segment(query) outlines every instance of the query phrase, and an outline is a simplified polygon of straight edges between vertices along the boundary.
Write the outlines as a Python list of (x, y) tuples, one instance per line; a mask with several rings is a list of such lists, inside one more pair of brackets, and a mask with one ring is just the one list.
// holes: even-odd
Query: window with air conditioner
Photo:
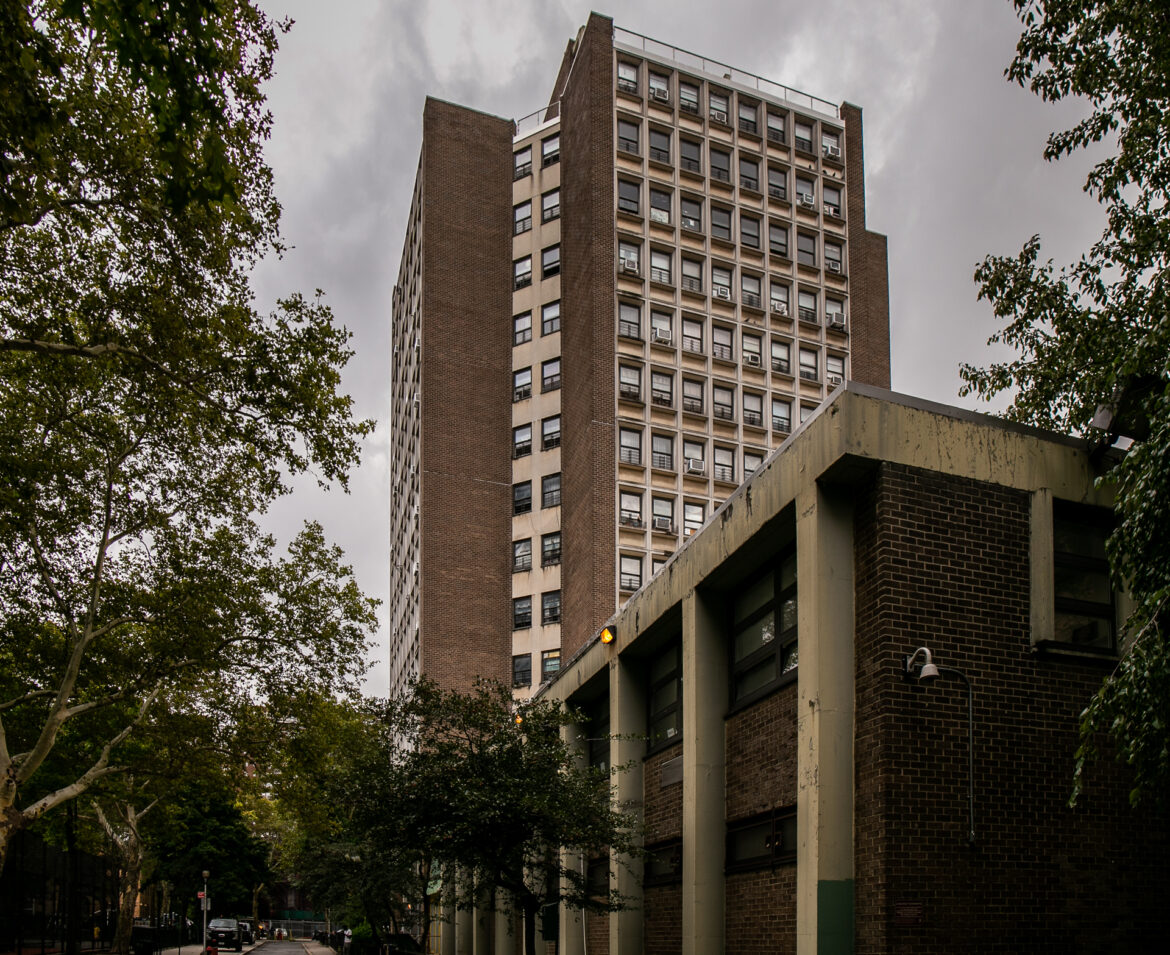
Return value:
[(651, 188), (649, 193), (650, 203), (650, 218), (653, 223), (668, 225), (671, 221), (672, 194), (662, 190)]
[(640, 125), (626, 120), (618, 120), (618, 148), (621, 152), (636, 156), (640, 154)]
[(561, 475), (560, 472), (542, 477), (542, 508), (548, 508), (560, 506), (561, 502)]
[(561, 361), (559, 357), (543, 362), (541, 368), (541, 387), (542, 393), (559, 389), (561, 386)]
[(531, 396), (532, 376), (531, 367), (522, 369), (513, 372), (513, 400), (514, 402), (523, 400)]
[(560, 214), (560, 193), (559, 188), (548, 192), (542, 195), (541, 203), (542, 215), (542, 222), (548, 222), (559, 218)]
[(668, 470), (674, 470), (673, 452), (674, 443), (672, 435), (660, 434), (652, 434), (652, 466), (657, 469)]
[(652, 529), (658, 532), (672, 533), (674, 528), (674, 498), (654, 497), (652, 501)]
[(683, 461), (685, 474), (703, 476), (705, 472), (705, 461), (706, 455), (704, 442), (693, 439), (683, 438)]
[(701, 232), (703, 228), (702, 221), (702, 200), (683, 196), (680, 200), (680, 216), (682, 228), (688, 231)]
[(842, 217), (842, 197), (841, 190), (837, 187), (826, 183), (822, 185), (822, 197), (824, 210), (827, 215), (838, 218)]
[(683, 509), (683, 530), (685, 536), (690, 536), (698, 531), (703, 525), (705, 518), (705, 505), (697, 502), (684, 502)]
[(530, 230), (532, 226), (532, 205), (530, 201), (526, 201), (515, 206), (513, 212), (514, 223), (513, 227), (514, 235), (521, 234)]
[(746, 331), (741, 334), (741, 347), (743, 356), (744, 364), (754, 367), (759, 367), (761, 364), (761, 353), (762, 341), (760, 336)]
[(841, 136), (839, 132), (823, 128), (821, 137), (822, 145), (822, 154), (825, 158), (838, 161), (842, 158), (841, 145)]
[(619, 562), (619, 585), (621, 590), (625, 592), (632, 592), (638, 590), (642, 584), (642, 557), (634, 555), (621, 555)]
[(525, 572), (531, 570), (532, 566), (532, 541), (530, 537), (522, 540), (513, 541), (513, 562), (512, 567), (513, 573)]
[(640, 430), (621, 428), (619, 432), (619, 458), (621, 463), (631, 465), (642, 465), (642, 434)]
[(640, 215), (640, 201), (641, 189), (639, 183), (623, 179), (618, 179), (618, 205), (619, 211), (634, 215)]
[(561, 443), (561, 419), (559, 415), (555, 415), (542, 420), (541, 426), (542, 450), (550, 450), (559, 447)]
[(844, 303), (839, 300), (826, 297), (825, 305), (826, 313), (826, 322), (830, 328), (840, 331), (845, 329), (845, 324)]
[(654, 343), (668, 345), (672, 343), (672, 317), (670, 313), (652, 309), (650, 317), (651, 329), (651, 339)]
[(752, 157), (740, 156), (739, 161), (739, 185), (741, 189), (753, 192), (759, 192), (759, 161)]
[(729, 98), (727, 94), (713, 90), (709, 92), (708, 100), (709, 102), (709, 116), (712, 121), (724, 125), (728, 125), (729, 105)]
[(841, 273), (843, 269), (843, 249), (841, 244), (826, 240), (824, 243), (824, 248), (825, 266), (828, 271), (836, 273)]
[(641, 249), (640, 245), (626, 240), (620, 240), (618, 244), (619, 264), (619, 272), (626, 275), (641, 276), (640, 263)]
[(660, 102), (670, 102), (670, 80), (669, 76), (654, 72), (650, 72), (648, 85), (651, 99)]
[(797, 176), (795, 181), (797, 200), (802, 206), (811, 207), (815, 207), (816, 193), (816, 185), (812, 180)]
[(731, 300), (731, 291), (733, 279), (732, 269), (712, 264), (712, 296), (727, 301)]
[(623, 489), (619, 491), (619, 524), (627, 527), (638, 528), (642, 527), (642, 494), (638, 492)]
[(786, 318), (789, 314), (790, 293), (788, 285), (782, 282), (773, 279), (770, 284), (770, 299), (771, 303), (770, 307), (772, 312)]
[(514, 345), (519, 345), (530, 341), (532, 337), (532, 316), (531, 312), (525, 312), (513, 317), (513, 341)]
[(561, 326), (561, 305), (559, 300), (542, 305), (542, 335), (548, 335), (560, 330)]

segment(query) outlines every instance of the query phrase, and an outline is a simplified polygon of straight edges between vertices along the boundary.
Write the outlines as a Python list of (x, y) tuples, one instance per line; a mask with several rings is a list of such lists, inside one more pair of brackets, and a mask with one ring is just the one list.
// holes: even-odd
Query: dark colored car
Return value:
[(423, 950), (418, 941), (411, 935), (404, 933), (393, 933), (388, 940), (388, 952), (392, 955), (422, 955)]
[(237, 952), (241, 952), (243, 947), (243, 941), (239, 922), (233, 918), (215, 918), (208, 923), (207, 934), (207, 945), (216, 947), (220, 949), (233, 949)]

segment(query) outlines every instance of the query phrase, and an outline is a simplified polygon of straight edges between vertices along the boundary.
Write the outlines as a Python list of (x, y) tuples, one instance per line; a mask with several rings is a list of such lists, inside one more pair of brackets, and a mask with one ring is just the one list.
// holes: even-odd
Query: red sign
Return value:
[(202, 899), (206, 896), (204, 891), (198, 891), (197, 894), (197, 898)]

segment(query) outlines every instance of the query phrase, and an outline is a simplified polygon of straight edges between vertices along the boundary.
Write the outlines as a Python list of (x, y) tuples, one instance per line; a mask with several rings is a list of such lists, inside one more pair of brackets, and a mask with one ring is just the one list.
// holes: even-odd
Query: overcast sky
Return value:
[[(1033, 232), (1044, 236), (1043, 255), (1068, 262), (1101, 231), (1098, 207), (1081, 192), (1087, 162), (1045, 163), (1041, 154), (1048, 131), (1068, 126), (1081, 114), (1078, 105), (1049, 106), (1003, 78), (1020, 31), (1008, 0), (776, 0), (646, 0), (596, 8), (622, 27), (835, 102), (846, 100), (863, 108), (868, 228), (888, 235), (894, 390), (975, 409), (975, 400), (958, 398), (960, 362), (985, 363), (994, 356), (984, 343), (996, 326), (988, 304), (977, 302), (972, 272), (987, 253), (1015, 254)], [(348, 493), (321, 493), (307, 483), (273, 509), (269, 526), (287, 540), (306, 518), (322, 520), (329, 537), (344, 547), (365, 592), (386, 599), (388, 588), (388, 453), (390, 305), (420, 146), (422, 106), (427, 94), (504, 117), (523, 117), (546, 103), (566, 44), (588, 17), (590, 4), (566, 0), (260, 0), (268, 13), (296, 21), (283, 39), (269, 96), (276, 124), (268, 153), (284, 209), (283, 232), (291, 251), (258, 272), (255, 285), (262, 305), (289, 291), (323, 289), (338, 321), (351, 329), (355, 353), (343, 379), (360, 416), (378, 419)], [(387, 624), (383, 605), (378, 654), (367, 688), (385, 693)]]

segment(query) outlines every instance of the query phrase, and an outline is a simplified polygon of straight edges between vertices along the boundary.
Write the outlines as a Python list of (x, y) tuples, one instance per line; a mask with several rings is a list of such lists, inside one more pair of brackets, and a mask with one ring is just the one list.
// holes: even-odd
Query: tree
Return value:
[(255, 309), (248, 272), (260, 255), (279, 251), (278, 209), (261, 149), (271, 127), (260, 86), (271, 74), (277, 28), (247, 0), (161, 0), (147, 19), (131, 0), (0, 0), (0, 75), (6, 87), (0, 110), (0, 868), (11, 832), (123, 768), (127, 742), (175, 687), (198, 688), (205, 702), (226, 695), (259, 700), (287, 686), (353, 688), (360, 674), (374, 610), (321, 528), (310, 524), (282, 560), (255, 520), (300, 471), (343, 485), (371, 423), (353, 420), (350, 399), (338, 390), (349, 338), (320, 299), (291, 295), (267, 315)]
[(1114, 143), (1116, 148), (1090, 171), (1084, 188), (1104, 206), (1108, 220), (1100, 239), (1074, 263), (1060, 268), (1040, 258), (1040, 236), (1034, 236), (1016, 257), (989, 256), (974, 273), (981, 291), (1005, 326), (990, 339), (1013, 347), (1015, 358), (983, 368), (963, 366), (964, 393), (988, 397), (1014, 391), (1009, 417), (1032, 424), (1085, 435), (1105, 446), (1121, 434), (1137, 440), (1122, 457), (1104, 459), (1104, 481), (1114, 487), (1118, 524), (1108, 546), (1113, 570), (1135, 599), (1122, 659), (1084, 711), (1074, 790), (1079, 793), (1087, 760), (1096, 755), (1094, 738), (1103, 731), (1112, 734), (1118, 758), (1133, 768), (1132, 800), (1165, 801), (1170, 790), (1170, 646), (1168, 642), (1170, 583), (1170, 380), (1170, 122), (1170, 10), (1159, 0), (1013, 0), (1024, 29), (1006, 77), (1052, 102), (1076, 96), (1088, 104), (1089, 114), (1069, 130), (1051, 133), (1044, 155), (1054, 161), (1090, 146)]

